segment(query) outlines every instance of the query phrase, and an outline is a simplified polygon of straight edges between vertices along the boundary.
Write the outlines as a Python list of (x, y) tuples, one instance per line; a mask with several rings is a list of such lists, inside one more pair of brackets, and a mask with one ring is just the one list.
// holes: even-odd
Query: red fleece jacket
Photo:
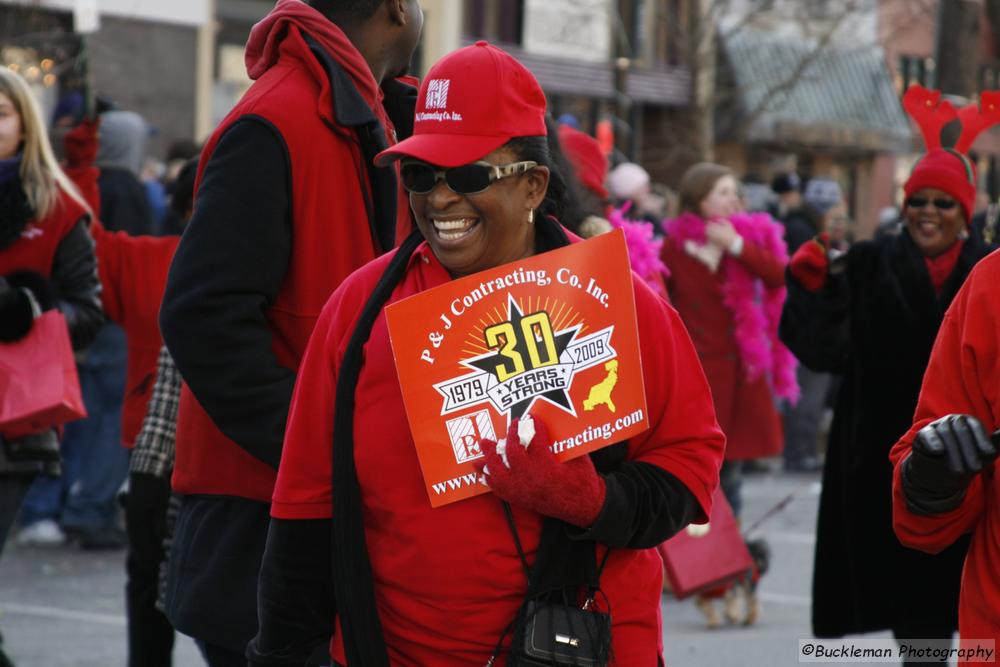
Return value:
[(939, 552), (964, 534), (972, 532), (963, 574), (959, 608), (959, 629), (962, 640), (995, 639), (1000, 646), (1000, 530), (1000, 472), (996, 462), (974, 478), (961, 505), (949, 513), (926, 516), (913, 514), (908, 510), (901, 485), (900, 464), (910, 452), (917, 431), (935, 419), (951, 413), (969, 414), (979, 418), (988, 433), (1000, 427), (1000, 305), (996, 292), (1000, 279), (1000, 254), (993, 252), (973, 269), (945, 316), (926, 371), (912, 427), (891, 450), (890, 458), (894, 467), (893, 496), (893, 521), (896, 535), (904, 545), (931, 553)]
[(91, 232), (95, 239), (100, 281), (102, 285), (101, 298), (105, 313), (125, 330), (127, 341), (126, 391), (122, 417), (122, 441), (126, 447), (131, 448), (141, 427), (155, 379), (158, 355), (162, 342), (157, 319), (165, 287), (169, 266), (181, 237), (133, 237), (124, 232), (108, 232), (98, 221), (91, 223)]
[[(364, 348), (364, 365), (356, 388), (355, 459), (361, 488), (366, 540), (372, 566), (377, 604), (392, 664), (450, 666), (482, 664), (524, 597), (524, 574), (497, 498), (484, 495), (436, 508), (430, 506), (406, 415), (383, 309)], [(650, 429), (629, 440), (627, 460), (647, 462), (672, 474), (688, 488), (708, 516), (726, 441), (716, 421), (709, 388), (693, 345), (677, 313), (639, 279), (634, 279), (636, 310)], [(292, 402), (271, 514), (280, 519), (313, 519), (331, 517), (331, 451), (337, 371), (357, 316), (390, 259), (391, 252), (351, 275), (326, 304), (304, 357)], [(656, 665), (661, 637), (660, 610), (662, 563), (655, 549), (615, 549), (600, 580), (613, 612), (613, 648), (618, 666)], [(390, 304), (451, 279), (425, 242), (410, 259), (406, 276), (389, 299)], [(542, 520), (538, 513), (514, 508), (515, 521), (529, 560), (533, 560)], [(339, 634), (330, 648), (335, 661), (345, 662)]]

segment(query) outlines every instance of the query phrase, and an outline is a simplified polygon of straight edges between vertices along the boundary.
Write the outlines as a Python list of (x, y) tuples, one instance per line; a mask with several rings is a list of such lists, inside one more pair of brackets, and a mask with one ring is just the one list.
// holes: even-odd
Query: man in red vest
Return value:
[(308, 338), (327, 298), (349, 273), (394, 246), (397, 229), (409, 231), (409, 211), (394, 169), (374, 167), (373, 156), (411, 130), (416, 89), (402, 81), (419, 38), (423, 17), (417, 0), (282, 0), (251, 32), (246, 51), (247, 72), (256, 81), (208, 140), (200, 162), (194, 213), (172, 264), (160, 317), (163, 338), (185, 381), (179, 408), (173, 488), (183, 498), (172, 543), (166, 596), (167, 616), (178, 630), (195, 638), (209, 665), (245, 665), (244, 648), (257, 631), (256, 584), (269, 522), (269, 509), (296, 372)]

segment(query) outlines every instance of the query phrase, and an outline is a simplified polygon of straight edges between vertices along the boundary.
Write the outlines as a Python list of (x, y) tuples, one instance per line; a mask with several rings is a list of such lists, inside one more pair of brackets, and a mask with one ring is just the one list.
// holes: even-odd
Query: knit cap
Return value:
[(965, 220), (969, 221), (975, 206), (976, 192), (976, 173), (973, 165), (965, 156), (950, 149), (936, 148), (929, 151), (920, 158), (904, 185), (904, 195), (908, 198), (926, 187), (943, 191), (958, 201), (963, 210)]
[(560, 125), (558, 132), (559, 139), (564, 153), (573, 166), (580, 181), (584, 186), (602, 200), (608, 199), (608, 192), (604, 184), (608, 171), (608, 161), (596, 139), (578, 130), (566, 125)]
[(640, 196), (650, 183), (650, 178), (648, 172), (638, 164), (627, 162), (617, 165), (609, 174), (607, 181), (608, 189), (614, 199), (625, 200)]
[(842, 203), (843, 199), (842, 189), (837, 181), (829, 178), (812, 178), (807, 183), (803, 197), (804, 201), (816, 211), (822, 215), (832, 208)]

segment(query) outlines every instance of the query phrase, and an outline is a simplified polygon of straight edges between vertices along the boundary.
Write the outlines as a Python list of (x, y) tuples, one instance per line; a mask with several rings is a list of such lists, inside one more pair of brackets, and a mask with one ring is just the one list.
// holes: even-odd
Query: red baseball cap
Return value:
[(430, 69), (420, 88), (417, 102), (413, 135), (379, 154), (375, 159), (377, 165), (383, 166), (396, 159), (409, 156), (442, 167), (454, 167), (477, 161), (516, 137), (546, 136), (545, 114), (546, 100), (540, 85), (530, 71), (508, 53), (484, 41), (479, 41), (473, 45), (459, 49), (445, 56)]

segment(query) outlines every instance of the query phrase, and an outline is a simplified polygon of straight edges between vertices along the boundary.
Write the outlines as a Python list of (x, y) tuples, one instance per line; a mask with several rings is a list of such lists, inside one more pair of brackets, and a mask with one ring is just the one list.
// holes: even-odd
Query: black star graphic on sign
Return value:
[[(527, 341), (523, 336), (521, 322), (524, 316), (512, 297), (509, 297), (508, 309), (510, 322), (515, 333), (511, 355), (518, 354), (525, 364), (525, 372), (535, 370), (528, 365), (532, 362), (527, 349)], [(574, 412), (566, 389), (555, 389), (528, 398), (513, 404), (510, 410), (510, 420), (516, 419), (526, 413), (536, 398), (543, 398), (571, 413)], [(500, 354), (499, 349), (504, 348), (509, 341), (501, 341), (497, 351), (465, 362), (466, 364), (492, 374), (499, 382), (498, 368), (510, 368), (511, 361), (507, 356)], [(554, 335), (555, 352), (557, 361), (575, 336), (579, 328), (575, 327)]]

